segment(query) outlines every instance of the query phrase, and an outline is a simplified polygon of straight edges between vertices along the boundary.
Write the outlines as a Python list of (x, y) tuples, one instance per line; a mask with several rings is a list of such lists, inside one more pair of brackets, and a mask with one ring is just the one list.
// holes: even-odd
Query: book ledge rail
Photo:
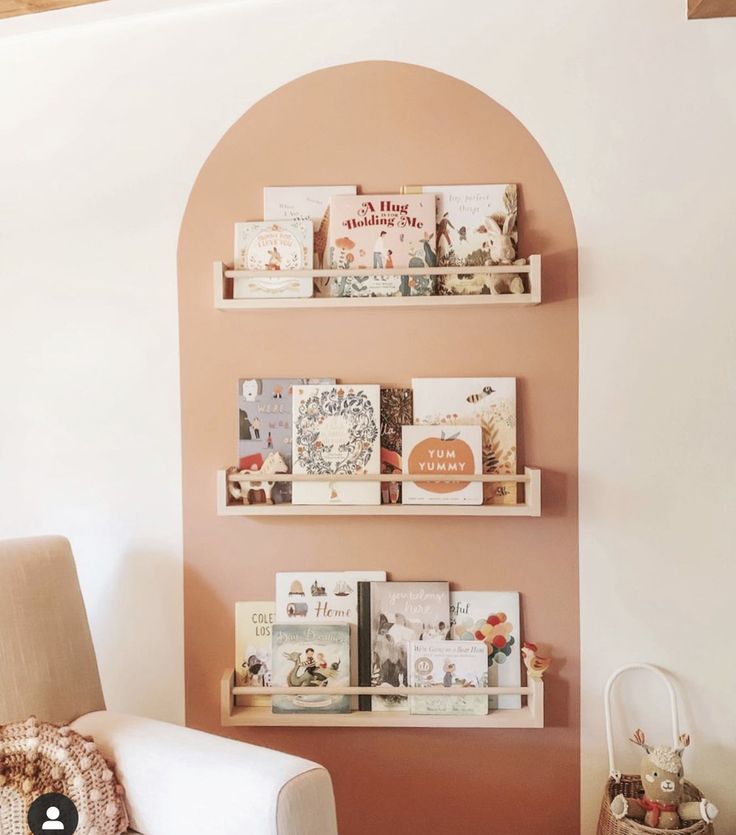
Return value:
[[(523, 475), (501, 475), (479, 474), (457, 475), (421, 475), (404, 473), (335, 475), (313, 475), (249, 472), (233, 468), (219, 470), (217, 474), (217, 516), (252, 516), (357, 515), (391, 516), (400, 515), (516, 516), (541, 517), (541, 470), (525, 466)], [(345, 504), (315, 505), (283, 503), (275, 504), (248, 504), (234, 498), (229, 485), (236, 484), (246, 491), (262, 482), (277, 482), (342, 482), (346, 481), (367, 482), (452, 482), (478, 481), (486, 483), (519, 483), (525, 486), (524, 502), (514, 504), (485, 504), (481, 505), (459, 504), (411, 504), (349, 505)]]
[[(360, 307), (413, 307), (503, 305), (521, 306), (541, 304), (541, 255), (531, 255), (528, 264), (448, 267), (430, 267), (379, 269), (329, 269), (285, 270), (272, 273), (230, 269), (222, 262), (213, 262), (214, 298), (216, 308), (227, 311), (249, 309), (273, 309), (296, 308), (302, 309)], [(386, 276), (495, 274), (526, 274), (529, 293), (515, 294), (449, 295), (372, 297), (245, 298), (233, 299), (232, 294), (232, 280), (239, 277), (278, 278), (310, 278)]]
[(544, 687), (542, 678), (529, 676), (527, 685), (518, 687), (490, 687), (469, 689), (460, 687), (398, 687), (382, 688), (350, 686), (328, 688), (331, 695), (411, 695), (432, 696), (474, 695), (520, 695), (526, 698), (526, 705), (516, 709), (498, 709), (482, 715), (411, 714), (407, 711), (353, 711), (349, 713), (312, 713), (274, 714), (269, 706), (235, 705), (236, 696), (305, 695), (305, 687), (236, 687), (234, 670), (225, 670), (221, 682), (221, 726), (280, 726), (303, 727), (325, 726), (336, 727), (413, 727), (544, 728)]

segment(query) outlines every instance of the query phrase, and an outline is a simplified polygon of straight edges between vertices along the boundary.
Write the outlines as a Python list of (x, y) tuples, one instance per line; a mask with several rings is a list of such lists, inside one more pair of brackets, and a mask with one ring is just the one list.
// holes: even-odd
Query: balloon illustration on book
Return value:
[(503, 611), (490, 614), (485, 620), (474, 621), (469, 617), (462, 617), (457, 620), (453, 628), (453, 638), (457, 640), (475, 640), (485, 642), (487, 647), (489, 667), (493, 664), (503, 664), (511, 654), (516, 641), (512, 633), (514, 628)]

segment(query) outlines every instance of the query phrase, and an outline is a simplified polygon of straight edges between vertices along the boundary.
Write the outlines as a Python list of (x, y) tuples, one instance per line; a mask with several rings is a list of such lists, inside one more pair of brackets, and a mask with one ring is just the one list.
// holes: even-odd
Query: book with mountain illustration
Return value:
[(280, 276), (280, 272), (308, 269), (313, 267), (313, 224), (308, 220), (265, 221), (241, 222), (235, 224), (235, 270), (260, 271), (261, 275), (236, 277), (233, 281), (233, 298), (296, 298), (313, 296), (313, 283), (311, 277)]
[[(449, 628), (449, 586), (447, 582), (406, 581), (402, 582), (359, 582), (359, 682), (361, 686), (373, 686), (380, 692), (390, 694), (391, 687), (408, 686), (408, 646), (411, 641), (436, 641), (445, 639)], [(382, 696), (360, 696), (360, 710), (388, 711), (408, 710), (407, 696), (380, 695)]]
[[(275, 609), (273, 600), (259, 602), (236, 602), (235, 607), (236, 639), (235, 660), (235, 686), (270, 687), (272, 672), (271, 648), (272, 630)], [(251, 704), (262, 705), (270, 705), (270, 697), (257, 695), (250, 697), (236, 697), (236, 704), (245, 704), (245, 699), (249, 699)]]
[[(488, 677), (488, 686), (517, 687), (521, 684), (520, 596), (518, 592), (498, 591), (452, 591), (450, 597), (451, 626), (450, 637), (452, 641), (476, 642), (483, 646), (487, 655)], [(521, 707), (521, 695), (488, 696), (489, 709), (512, 709)]]
[[(292, 391), (294, 386), (300, 384), (334, 384), (334, 378), (240, 378), (238, 382), (238, 468), (258, 470), (264, 467), (267, 471), (289, 473), (292, 467)], [(271, 493), (274, 503), (291, 502), (291, 484), (287, 482), (276, 482)], [(266, 501), (265, 490), (252, 490), (250, 498), (251, 503), (261, 503)]]
[[(293, 473), (298, 474), (325, 475), (380, 474), (380, 391), (378, 385), (337, 385), (296, 385), (293, 390)], [(293, 483), (292, 500), (294, 504), (321, 504), (380, 505), (380, 483), (376, 481), (354, 482), (336, 480), (332, 481), (297, 481)]]
[(350, 695), (331, 695), (330, 688), (350, 686), (350, 638), (348, 625), (339, 623), (319, 624), (299, 624), (291, 622), (275, 624), (272, 631), (272, 657), (273, 669), (272, 686), (277, 687), (299, 687), (304, 691), (296, 695), (281, 695), (272, 697), (272, 713), (350, 713)]
[[(334, 196), (331, 201), (329, 241), (326, 256), (326, 267), (334, 269), (384, 269), (434, 267), (437, 262), (435, 247), (435, 200), (433, 195), (383, 195)], [(360, 277), (342, 276), (328, 279), (321, 294), (333, 296), (386, 296), (433, 295), (436, 284), (434, 276), (421, 275), (371, 275)]]
[[(436, 246), (439, 266), (481, 266), (515, 262), (518, 239), (518, 197), (516, 184), (482, 184), (478, 185), (441, 185), (403, 186), (402, 193), (409, 194), (436, 195)], [(437, 291), (440, 295), (485, 294), (493, 292), (507, 292), (503, 285), (508, 277), (484, 273), (438, 276)]]
[[(483, 474), (515, 475), (517, 471), (516, 410), (516, 377), (487, 377), (483, 378), (416, 378), (412, 380), (415, 424), (463, 426), (478, 425), (482, 428)], [(517, 485), (513, 482), (492, 482), (483, 485), (484, 504), (517, 504)]]
[(485, 695), (473, 695), (473, 689), (487, 686), (488, 671), (485, 647), (478, 642), (446, 640), (429, 642), (413, 641), (409, 643), (409, 687), (436, 687), (457, 688), (459, 692), (450, 696), (443, 695), (409, 696), (409, 709), (411, 714), (485, 715), (488, 711), (488, 701)]

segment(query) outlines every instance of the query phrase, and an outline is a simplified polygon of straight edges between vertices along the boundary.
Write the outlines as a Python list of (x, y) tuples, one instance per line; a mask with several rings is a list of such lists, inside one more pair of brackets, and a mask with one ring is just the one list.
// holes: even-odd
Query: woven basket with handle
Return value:
[[(679, 718), (676, 694), (669, 676), (659, 668), (648, 664), (632, 664), (620, 668), (612, 674), (606, 685), (604, 697), (606, 728), (609, 762), (609, 777), (603, 795), (597, 830), (597, 835), (651, 835), (667, 831), (651, 828), (629, 818), (618, 820), (614, 817), (610, 809), (610, 802), (617, 794), (622, 794), (626, 797), (635, 798), (642, 796), (643, 788), (639, 775), (621, 774), (615, 766), (610, 700), (611, 692), (614, 683), (624, 672), (634, 669), (643, 669), (653, 672), (663, 681), (668, 690), (672, 725), (673, 747), (677, 748), (680, 744)], [(713, 825), (703, 821), (699, 821), (675, 831), (683, 835), (714, 835)], [(700, 801), (703, 796), (697, 787), (687, 781), (684, 784), (683, 801)]]

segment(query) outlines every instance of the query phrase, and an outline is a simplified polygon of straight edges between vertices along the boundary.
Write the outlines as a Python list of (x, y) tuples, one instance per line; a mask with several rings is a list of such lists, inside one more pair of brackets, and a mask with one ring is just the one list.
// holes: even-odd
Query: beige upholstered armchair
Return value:
[(126, 802), (133, 831), (148, 835), (333, 835), (337, 832), (332, 787), (328, 772), (320, 766), (297, 757), (160, 722), (106, 711), (93, 646), (69, 542), (60, 536), (0, 541), (0, 725), (34, 716), (53, 723), (68, 723), (83, 735), (92, 735), (106, 757), (115, 761), (117, 773), (126, 790)]

